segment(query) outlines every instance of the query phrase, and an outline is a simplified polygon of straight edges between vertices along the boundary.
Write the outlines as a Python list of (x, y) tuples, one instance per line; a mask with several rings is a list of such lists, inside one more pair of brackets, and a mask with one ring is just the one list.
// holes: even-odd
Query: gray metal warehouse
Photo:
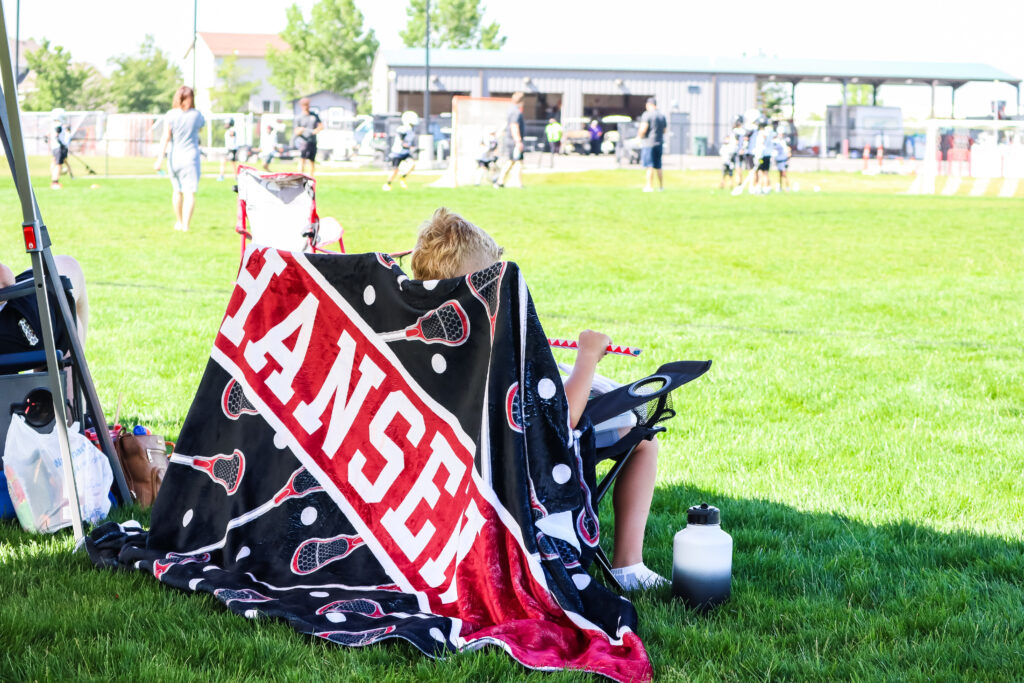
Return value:
[[(845, 97), (847, 84), (871, 84), (875, 90), (886, 84), (930, 86), (933, 105), (937, 87), (950, 86), (955, 106), (956, 89), (971, 81), (1003, 82), (1016, 87), (1017, 98), (1012, 107), (1020, 114), (1020, 79), (985, 64), (852, 61), (763, 57), (677, 57), (519, 54), (484, 50), (430, 49), (431, 112), (435, 115), (450, 111), (452, 95), (505, 97), (522, 90), (526, 96), (524, 115), (527, 121), (542, 121), (551, 116), (560, 117), (567, 127), (581, 126), (585, 116), (621, 114), (637, 117), (642, 113), (646, 98), (653, 95), (670, 119), (686, 117), (689, 128), (689, 144), (701, 137), (713, 146), (738, 114), (757, 105), (760, 85), (767, 81), (791, 84), (794, 96), (796, 83), (838, 83)], [(410, 109), (422, 112), (426, 77), (425, 49), (419, 48), (377, 51), (371, 77), (371, 102), (374, 112), (392, 112)]]

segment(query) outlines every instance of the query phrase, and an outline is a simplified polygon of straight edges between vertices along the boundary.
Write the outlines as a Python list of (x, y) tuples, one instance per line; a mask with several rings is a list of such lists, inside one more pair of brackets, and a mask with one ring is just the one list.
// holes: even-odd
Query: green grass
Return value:
[[(723, 508), (723, 526), (736, 539), (733, 600), (709, 615), (695, 614), (659, 591), (637, 597), (641, 633), (660, 680), (1019, 680), (1024, 653), (1024, 449), (1020, 433), (1024, 406), (1024, 233), (1024, 202), (994, 198), (900, 196), (908, 179), (836, 174), (797, 177), (805, 192), (782, 196), (734, 198), (716, 190), (716, 173), (670, 173), (665, 193), (641, 194), (638, 170), (529, 178), (522, 191), (477, 188), (380, 193), (378, 177), (328, 177), (320, 180), (319, 209), (345, 224), (348, 251), (409, 248), (419, 223), (443, 203), (489, 230), (523, 268), (548, 335), (569, 337), (588, 326), (646, 350), (639, 359), (607, 358), (600, 371), (621, 380), (637, 377), (670, 360), (711, 358), (712, 371), (677, 394), (680, 412), (662, 441), (662, 456), (646, 547), (647, 564), (664, 574), (670, 572), (672, 535), (684, 525), (685, 508), (704, 499)], [(71, 536), (31, 537), (7, 522), (0, 527), (0, 680), (502, 680), (584, 681), (585, 675), (530, 673), (494, 649), (432, 663), (401, 643), (350, 650), (311, 642), (280, 623), (247, 621), (227, 613), (212, 598), (183, 596), (140, 574), (93, 571), (84, 555), (70, 555)], [(73, 253), (85, 266), (93, 312), (87, 354), (107, 414), (122, 394), (122, 422), (146, 424), (175, 439), (199, 380), (237, 268), (239, 251), (230, 183), (202, 182), (193, 233), (173, 232), (167, 180), (98, 180), (98, 190), (77, 181), (61, 192), (48, 191), (40, 178), (40, 203), (58, 253)], [(0, 198), (12, 235), (0, 248), (0, 260), (17, 269), (29, 262), (20, 247), (15, 196), (6, 188)], [(606, 504), (601, 523), (613, 522)]]

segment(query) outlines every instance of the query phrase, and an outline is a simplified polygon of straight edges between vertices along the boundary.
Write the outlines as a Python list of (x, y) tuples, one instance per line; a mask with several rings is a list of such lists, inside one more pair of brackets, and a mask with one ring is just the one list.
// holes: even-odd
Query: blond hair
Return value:
[(494, 262), (499, 261), (504, 251), (491, 236), (459, 215), (442, 207), (436, 210), (431, 218), (422, 225), (411, 258), (413, 278), (420, 280), (444, 279), (466, 274), (464, 270), (476, 260)]

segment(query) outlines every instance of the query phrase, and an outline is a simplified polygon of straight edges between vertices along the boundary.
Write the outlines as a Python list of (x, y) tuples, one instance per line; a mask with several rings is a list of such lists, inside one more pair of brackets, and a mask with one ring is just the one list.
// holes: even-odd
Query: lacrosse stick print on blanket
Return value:
[(582, 451), (589, 441), (569, 429), (567, 404), (556, 365), (518, 266), (503, 262), (464, 278), (414, 282), (385, 254), (308, 255), (249, 246), (207, 366), (178, 439), (147, 532), (111, 523), (95, 529), (86, 543), (92, 560), (101, 566), (139, 569), (178, 589), (211, 594), (237, 615), (286, 619), (296, 630), (342, 645), (358, 646), (402, 637), (430, 657), (496, 644), (528, 668), (584, 670), (622, 681), (649, 681), (652, 667), (636, 630), (637, 616), (633, 605), (592, 580), (586, 570), (598, 544), (598, 524), (582, 474)]

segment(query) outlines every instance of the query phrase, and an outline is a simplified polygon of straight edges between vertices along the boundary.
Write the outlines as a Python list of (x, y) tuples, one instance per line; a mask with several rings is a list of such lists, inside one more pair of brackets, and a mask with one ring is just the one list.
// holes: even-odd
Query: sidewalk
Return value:
[[(544, 153), (527, 153), (524, 162), (524, 171), (528, 173), (547, 172), (575, 172), (591, 170), (642, 169), (640, 165), (618, 164), (615, 155), (555, 155), (552, 160), (552, 155)], [(842, 172), (861, 172), (864, 168), (864, 159), (854, 159), (807, 157), (798, 156), (790, 159), (790, 170), (802, 173), (821, 171)], [(680, 170), (720, 170), (723, 162), (719, 156), (665, 155), (663, 159), (663, 169), (667, 171)], [(869, 160), (869, 168), (877, 167), (876, 160)]]

